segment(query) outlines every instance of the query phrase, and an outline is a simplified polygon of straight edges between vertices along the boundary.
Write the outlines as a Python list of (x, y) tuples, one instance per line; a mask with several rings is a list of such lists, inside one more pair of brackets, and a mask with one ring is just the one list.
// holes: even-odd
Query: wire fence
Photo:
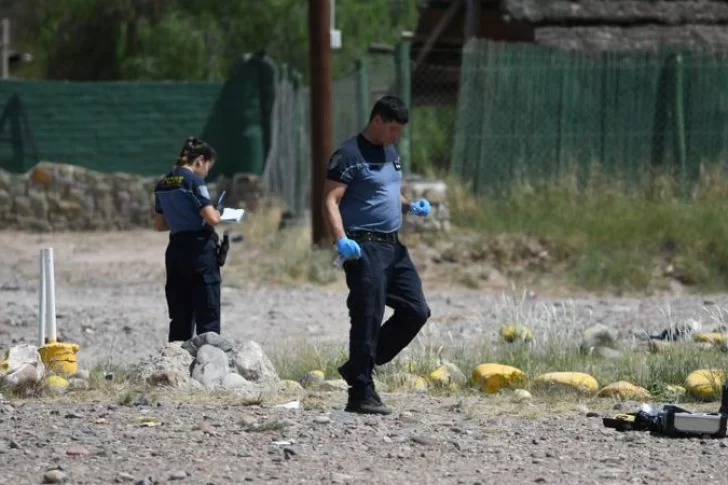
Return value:
[(412, 113), (411, 118), (411, 155), (412, 171), (418, 174), (429, 175), (449, 170), (457, 119), (457, 108), (459, 87), (458, 82), (460, 65), (424, 63), (413, 67), (411, 94)]
[[(300, 77), (283, 70), (276, 82), (276, 92), (272, 120), (272, 139), (263, 176), (263, 182), (267, 192), (281, 199), (296, 218), (305, 217), (310, 212), (311, 197), (311, 147), (310, 88), (301, 84)], [(332, 88), (332, 141), (334, 149), (347, 139), (358, 134), (367, 122), (372, 103), (380, 96), (394, 92), (395, 72), (391, 56), (376, 55), (363, 59), (354, 66), (350, 72), (334, 81)]]
[(728, 144), (728, 65), (725, 56), (673, 51), (633, 53), (612, 53), (586, 54), (524, 44), (511, 44), (476, 39), (465, 46), (460, 76), (457, 115), (449, 170), (463, 180), (471, 181), (476, 192), (505, 190), (514, 182), (524, 179), (541, 181), (567, 174), (576, 174), (582, 183), (595, 170), (636, 182), (658, 169), (671, 174), (686, 186), (697, 179), (702, 164), (717, 162), (725, 155)]

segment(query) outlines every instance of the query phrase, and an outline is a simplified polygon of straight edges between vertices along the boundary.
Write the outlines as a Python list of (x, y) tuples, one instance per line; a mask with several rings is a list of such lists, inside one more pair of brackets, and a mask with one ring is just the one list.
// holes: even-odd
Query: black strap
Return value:
[(397, 232), (387, 233), (376, 232), (366, 231), (353, 231), (346, 236), (356, 241), (368, 241), (381, 242), (386, 243), (395, 244), (399, 241)]

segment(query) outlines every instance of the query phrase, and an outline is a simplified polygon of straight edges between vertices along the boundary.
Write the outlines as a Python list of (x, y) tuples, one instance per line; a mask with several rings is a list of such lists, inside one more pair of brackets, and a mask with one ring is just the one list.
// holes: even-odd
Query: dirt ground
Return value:
[[(236, 406), (225, 402), (194, 403), (162, 394), (154, 404), (121, 406), (108, 396), (94, 402), (34, 401), (0, 405), (0, 484), (41, 484), (47, 471), (57, 467), (56, 478), (75, 484), (128, 483), (270, 483), (483, 484), (558, 483), (562, 484), (673, 483), (723, 483), (728, 470), (722, 440), (670, 440), (637, 433), (618, 433), (604, 428), (599, 417), (587, 417), (586, 408), (597, 404), (586, 402), (554, 412), (544, 402), (504, 407), (486, 397), (437, 397), (418, 395), (383, 395), (397, 411), (389, 417), (365, 417), (342, 414), (345, 394), (332, 394), (320, 408), (294, 411), (269, 407)], [(113, 233), (34, 235), (0, 231), (0, 306), (0, 347), (37, 340), (39, 265), (39, 249), (54, 247), (58, 329), (61, 339), (79, 343), (80, 368), (127, 365), (156, 352), (164, 344), (167, 330), (163, 258), (167, 235), (148, 231)], [(342, 283), (323, 289), (312, 286), (264, 287), (239, 282), (223, 289), (223, 333), (236, 340), (254, 339), (267, 351), (301, 341), (346, 344), (348, 319)], [(672, 322), (692, 318), (722, 320), (721, 316), (707, 313), (706, 302), (725, 307), (727, 295), (638, 298), (549, 298), (538, 293), (519, 307), (524, 312), (541, 312), (560, 323), (586, 327), (601, 322), (628, 334), (661, 330)], [(496, 330), (514, 314), (501, 292), (438, 287), (427, 280), (425, 286), (433, 316), (424, 332), (453, 344), (472, 342)], [(158, 417), (161, 426), (142, 427), (136, 418), (148, 415)], [(222, 275), (252, 262), (243, 256), (233, 259)], [(268, 431), (246, 429), (253, 422), (273, 423)], [(244, 245), (232, 249), (244, 253)]]

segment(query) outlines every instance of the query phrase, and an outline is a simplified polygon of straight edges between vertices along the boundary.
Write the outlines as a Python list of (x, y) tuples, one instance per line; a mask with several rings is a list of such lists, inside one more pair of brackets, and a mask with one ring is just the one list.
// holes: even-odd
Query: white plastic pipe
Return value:
[(47, 278), (46, 263), (44, 255), (45, 250), (41, 249), (39, 258), (40, 264), (39, 304), (38, 320), (39, 328), (39, 341), (38, 346), (41, 347), (45, 345), (46, 331), (47, 324), (46, 319), (47, 306), (46, 283)]
[(49, 342), (57, 342), (57, 337), (56, 333), (57, 327), (55, 301), (55, 284), (54, 271), (53, 248), (45, 248), (43, 251), (43, 256), (46, 272), (46, 282), (45, 286), (46, 298), (46, 329)]

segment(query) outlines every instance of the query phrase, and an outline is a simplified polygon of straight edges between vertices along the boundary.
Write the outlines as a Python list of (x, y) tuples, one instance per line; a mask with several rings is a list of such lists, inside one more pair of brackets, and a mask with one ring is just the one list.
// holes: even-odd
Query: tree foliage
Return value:
[[(264, 52), (280, 63), (286, 63), (308, 78), (308, 2), (304, 0), (58, 0), (0, 0), (0, 6), (12, 10), (16, 44), (34, 55), (34, 64), (17, 72), (19, 76), (30, 78), (81, 80), (224, 80), (232, 67), (245, 53)], [(367, 46), (372, 42), (395, 43), (403, 30), (412, 30), (416, 27), (418, 0), (335, 0), (336, 28), (342, 31), (343, 48), (333, 54), (334, 75), (350, 70), (354, 60), (366, 53)]]

